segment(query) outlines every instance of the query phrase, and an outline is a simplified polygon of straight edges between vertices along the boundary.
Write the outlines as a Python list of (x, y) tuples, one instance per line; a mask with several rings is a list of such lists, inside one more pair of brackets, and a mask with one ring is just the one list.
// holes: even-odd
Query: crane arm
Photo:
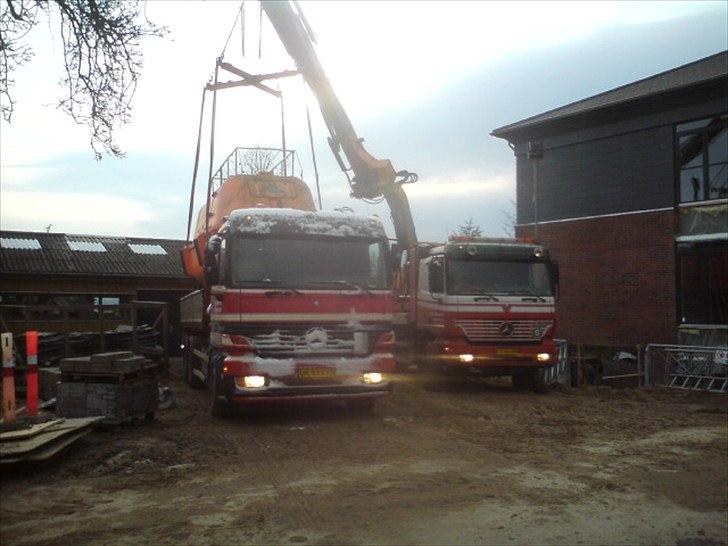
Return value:
[(318, 101), (325, 123), (330, 133), (329, 144), (342, 170), (349, 171), (341, 156), (342, 150), (355, 177), (350, 181), (353, 197), (363, 199), (375, 199), (384, 197), (390, 209), (397, 239), (400, 245), (407, 249), (417, 244), (416, 233), (407, 197), (402, 187), (403, 183), (415, 181), (417, 176), (406, 171), (396, 172), (389, 160), (375, 158), (364, 147), (324, 71), (313, 46), (308, 27), (301, 14), (294, 11), (289, 1), (261, 0), (262, 6), (283, 44)]

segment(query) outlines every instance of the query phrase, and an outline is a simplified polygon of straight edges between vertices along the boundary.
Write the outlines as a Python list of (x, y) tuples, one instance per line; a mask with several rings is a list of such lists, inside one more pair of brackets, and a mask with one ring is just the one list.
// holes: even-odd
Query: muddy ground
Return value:
[(90, 434), (61, 457), (39, 469), (3, 469), (0, 484), (0, 544), (20, 544), (208, 544), (271, 543), (294, 544), (524, 544), (670, 544), (706, 546), (725, 543), (728, 533), (726, 396), (663, 391), (651, 392), (591, 387), (583, 391), (561, 390), (545, 395), (514, 391), (507, 381), (469, 381), (445, 386), (420, 375), (401, 375), (394, 395), (367, 416), (353, 415), (340, 406), (296, 407), (224, 421), (209, 417), (207, 392), (189, 390), (174, 378), (170, 379), (179, 407), (158, 414), (156, 422)]

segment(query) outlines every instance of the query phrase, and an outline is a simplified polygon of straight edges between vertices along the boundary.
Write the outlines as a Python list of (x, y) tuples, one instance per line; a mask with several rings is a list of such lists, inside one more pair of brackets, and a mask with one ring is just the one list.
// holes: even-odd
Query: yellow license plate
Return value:
[(301, 379), (330, 379), (336, 377), (336, 372), (335, 368), (323, 367), (303, 367), (297, 369), (297, 377)]
[(498, 356), (517, 357), (518, 357), (522, 356), (520, 352), (516, 350), (510, 349), (496, 349), (495, 353), (497, 357)]

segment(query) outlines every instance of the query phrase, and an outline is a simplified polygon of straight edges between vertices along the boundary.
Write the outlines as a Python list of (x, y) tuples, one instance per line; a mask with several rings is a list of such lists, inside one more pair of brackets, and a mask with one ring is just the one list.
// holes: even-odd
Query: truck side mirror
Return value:
[(442, 258), (433, 258), (428, 265), (429, 289), (431, 295), (438, 294), (442, 294), (444, 291), (444, 264)]
[(390, 271), (396, 271), (400, 266), (400, 262), (402, 253), (401, 249), (397, 248), (398, 247), (393, 246), (389, 254), (388, 267)]
[(217, 283), (219, 279), (219, 252), (221, 247), (222, 239), (219, 235), (213, 235), (208, 242), (205, 249), (205, 259), (204, 266), (208, 284), (212, 285)]

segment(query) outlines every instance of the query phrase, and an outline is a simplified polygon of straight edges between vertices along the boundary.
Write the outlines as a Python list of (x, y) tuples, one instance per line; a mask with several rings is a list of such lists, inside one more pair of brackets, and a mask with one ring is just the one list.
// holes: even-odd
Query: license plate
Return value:
[(323, 367), (302, 367), (297, 369), (297, 377), (301, 379), (317, 380), (322, 379), (329, 379), (337, 377), (335, 368)]
[(498, 356), (519, 357), (520, 357), (521, 353), (519, 351), (511, 349), (496, 349), (495, 353), (497, 357)]

